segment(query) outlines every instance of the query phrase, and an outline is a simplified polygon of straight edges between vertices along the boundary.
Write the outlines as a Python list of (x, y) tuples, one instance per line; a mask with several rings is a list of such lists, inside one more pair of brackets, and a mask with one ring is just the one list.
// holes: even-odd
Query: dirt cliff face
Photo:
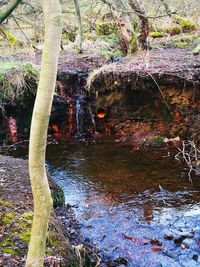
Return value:
[(176, 50), (151, 51), (148, 55), (136, 55), (125, 59), (119, 62), (104, 66), (89, 77), (88, 83), (91, 88), (97, 92), (97, 109), (103, 109), (106, 115), (103, 119), (98, 119), (99, 130), (105, 133), (108, 132), (120, 138), (120, 140), (130, 140), (137, 141), (146, 140), (152, 136), (159, 134), (171, 138), (178, 136), (184, 139), (190, 138), (198, 140), (198, 135), (199, 129), (198, 125), (200, 102), (200, 84), (197, 73), (200, 73), (200, 59), (182, 50)]
[(197, 123), (199, 116), (199, 100), (193, 100), (194, 88), (189, 88), (181, 92), (175, 88), (162, 88), (162, 92), (166, 98), (164, 100), (157, 90), (145, 91), (134, 90), (130, 91), (126, 90), (122, 91), (118, 90), (114, 92), (108, 92), (100, 94), (97, 103), (99, 105), (105, 110), (106, 116), (98, 121), (99, 131), (106, 132), (106, 128), (110, 128), (109, 132), (118, 137), (126, 137), (132, 140), (139, 141), (140, 139), (147, 138), (158, 133), (169, 138), (173, 138), (177, 136), (184, 139), (189, 138), (195, 134), (196, 138), (198, 137), (198, 123)]
[[(195, 56), (183, 49), (160, 49), (134, 55), (118, 60), (117, 62), (109, 63), (103, 57), (98, 54), (89, 54), (89, 52), (80, 57), (70, 52), (62, 55), (60, 59), (57, 85), (54, 100), (49, 128), (49, 133), (55, 137), (59, 137), (64, 138), (74, 136), (82, 137), (94, 135), (96, 131), (105, 136), (114, 136), (123, 142), (127, 140), (143, 143), (153, 136), (158, 135), (170, 138), (179, 137), (183, 139), (195, 139), (198, 141), (199, 124), (200, 90), (200, 55)], [(18, 136), (27, 139), (30, 127), (32, 108), (34, 100), (33, 98), (30, 106), (22, 108), (18, 106), (8, 108), (8, 115), (14, 115), (17, 124)], [(0, 131), (1, 137), (0, 141), (9, 143), (9, 139), (6, 134), (8, 128), (8, 124), (6, 119), (2, 117)], [(39, 64), (39, 57), (36, 63)]]

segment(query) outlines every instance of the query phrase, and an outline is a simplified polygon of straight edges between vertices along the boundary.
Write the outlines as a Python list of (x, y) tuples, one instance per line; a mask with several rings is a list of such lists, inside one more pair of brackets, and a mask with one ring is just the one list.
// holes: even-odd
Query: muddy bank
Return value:
[(102, 131), (115, 135), (120, 141), (136, 141), (143, 144), (154, 136), (161, 134), (163, 137), (174, 138), (178, 136), (183, 139), (191, 138), (199, 141), (199, 130), (200, 84), (200, 59), (199, 55), (194, 56), (192, 53), (182, 49), (160, 49), (128, 57), (121, 60), (121, 61), (104, 66), (90, 75), (88, 79), (88, 85), (91, 91), (95, 91), (98, 96), (96, 103), (97, 112), (99, 110), (104, 112), (103, 118), (99, 120), (99, 124)]
[[(89, 49), (81, 55), (77, 55), (76, 52), (62, 52), (60, 57), (59, 64), (56, 90), (53, 104), (49, 129), (49, 134), (56, 138), (68, 138), (74, 136), (80, 138), (107, 136), (113, 136), (119, 141), (132, 141), (144, 145), (149, 145), (158, 139), (162, 146), (164, 137), (170, 138), (191, 139), (199, 140), (199, 126), (200, 115), (199, 111), (200, 103), (200, 55), (194, 55), (190, 52), (183, 49), (158, 49), (120, 59), (116, 62), (112, 63), (99, 52)], [(35, 99), (32, 97), (28, 108), (22, 108), (18, 105), (8, 107), (8, 114), (14, 113), (20, 138), (27, 139), (29, 132), (32, 108)], [(9, 126), (5, 119), (3, 123), (4, 134), (1, 139), (1, 142), (9, 143), (9, 137), (6, 136), (6, 131)], [(40, 53), (29, 59), (36, 65), (40, 63), (41, 57)], [(11, 60), (19, 60), (26, 61), (29, 57), (25, 55), (15, 55)], [(91, 91), (88, 91), (88, 85)], [(100, 135), (94, 135), (98, 132)]]
[[(24, 266), (30, 235), (31, 227), (33, 216), (32, 196), (27, 168), (27, 160), (17, 159), (9, 157), (0, 156), (0, 169), (1, 177), (0, 181), (1, 185), (0, 192), (0, 266)], [(80, 250), (83, 265), (92, 266), (86, 251), (82, 246), (81, 239), (79, 235), (79, 226), (73, 214), (73, 212), (70, 206), (64, 207), (64, 197), (63, 192), (58, 185), (49, 178), (50, 185), (54, 202), (54, 210), (51, 215), (48, 232), (47, 241), (45, 261), (45, 266), (79, 266), (80, 259), (77, 253), (77, 245), (81, 245)]]

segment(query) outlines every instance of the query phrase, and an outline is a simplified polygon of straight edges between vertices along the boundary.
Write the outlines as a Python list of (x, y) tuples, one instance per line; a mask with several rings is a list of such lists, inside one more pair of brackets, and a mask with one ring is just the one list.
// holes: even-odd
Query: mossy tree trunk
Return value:
[[(130, 46), (135, 35), (130, 21), (129, 17), (125, 15), (121, 12), (120, 12), (116, 9), (113, 8), (112, 11), (114, 17), (117, 25), (120, 31), (121, 41), (121, 45), (123, 53), (123, 54), (127, 54), (130, 50)], [(134, 51), (134, 48), (131, 48), (131, 50), (133, 49)]]
[(61, 8), (59, 0), (49, 0), (51, 1), (42, 0), (42, 7), (44, 12), (45, 34), (44, 48), (43, 52), (40, 77), (37, 94), (35, 102), (31, 126), (29, 153), (29, 170), (34, 202), (34, 216), (30, 242), (26, 264), (26, 267), (39, 267), (43, 266), (46, 242), (46, 235), (48, 227), (48, 222), (52, 206), (52, 200), (47, 177), (45, 166), (46, 143), (48, 126), (51, 109), (56, 81), (57, 70), (62, 28), (61, 17), (62, 17)]
[(83, 36), (83, 30), (82, 23), (81, 14), (79, 0), (74, 0), (75, 8), (78, 20), (78, 52), (81, 53), (82, 53)]
[(138, 15), (139, 19), (139, 30), (138, 43), (139, 47), (143, 50), (147, 49), (148, 45), (148, 40), (147, 40), (149, 33), (149, 24), (148, 19), (145, 13), (144, 9), (142, 9), (142, 8), (137, 0), (128, 0), (130, 6), (134, 12)]
[(7, 18), (20, 3), (21, 2), (23, 1), (21, 0), (11, 0), (4, 8), (4, 9), (0, 11), (0, 24)]

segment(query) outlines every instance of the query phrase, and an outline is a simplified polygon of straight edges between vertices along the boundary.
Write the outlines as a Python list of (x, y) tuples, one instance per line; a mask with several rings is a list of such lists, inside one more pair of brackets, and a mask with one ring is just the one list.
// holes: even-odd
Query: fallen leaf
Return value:
[(152, 245), (152, 249), (154, 252), (161, 251), (163, 248), (163, 246), (158, 246), (154, 245), (153, 247)]

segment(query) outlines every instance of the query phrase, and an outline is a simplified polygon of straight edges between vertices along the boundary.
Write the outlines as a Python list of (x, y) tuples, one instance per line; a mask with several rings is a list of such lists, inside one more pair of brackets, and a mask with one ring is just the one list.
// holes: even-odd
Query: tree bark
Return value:
[(117, 0), (114, 6), (111, 2), (110, 2), (107, 0), (102, 0), (102, 2), (103, 2), (111, 7), (112, 13), (119, 30), (120, 31), (121, 41), (122, 52), (126, 55), (130, 50), (130, 46), (135, 36), (135, 34), (130, 20), (128, 16), (126, 15), (119, 9), (122, 4), (123, 6), (123, 2), (121, 3), (120, 4)]
[(0, 24), (7, 18), (20, 3), (21, 2), (23, 1), (21, 0), (11, 0), (7, 5), (1, 12), (0, 10)]
[(149, 33), (149, 25), (148, 18), (146, 16), (145, 12), (140, 6), (137, 0), (128, 0), (129, 4), (134, 12), (138, 15), (140, 21), (139, 26), (140, 33), (139, 34), (138, 39), (138, 43), (139, 47), (143, 50), (147, 49), (148, 45), (148, 41), (147, 40)]
[(133, 39), (135, 35), (133, 30), (132, 27), (131, 23), (128, 17), (128, 16), (123, 15), (123, 13), (118, 11), (117, 10), (113, 8), (112, 11), (114, 17), (119, 30), (120, 30), (121, 40), (121, 45), (123, 54), (127, 54), (130, 50), (130, 46)]
[(83, 37), (83, 31), (82, 22), (80, 8), (79, 0), (74, 0), (75, 8), (78, 20), (78, 52), (81, 53), (82, 53), (82, 49)]
[(46, 235), (48, 227), (48, 222), (52, 206), (52, 200), (45, 168), (46, 140), (50, 114), (51, 110), (56, 80), (59, 52), (61, 40), (62, 25), (61, 20), (62, 14), (59, 0), (49, 0), (51, 1), (42, 0), (42, 6), (44, 14), (45, 32), (44, 50), (43, 51), (40, 78), (34, 108), (32, 119), (31, 127), (29, 151), (29, 170), (34, 202), (34, 216), (28, 254), (26, 263), (26, 267), (39, 267), (43, 266), (46, 242)]

